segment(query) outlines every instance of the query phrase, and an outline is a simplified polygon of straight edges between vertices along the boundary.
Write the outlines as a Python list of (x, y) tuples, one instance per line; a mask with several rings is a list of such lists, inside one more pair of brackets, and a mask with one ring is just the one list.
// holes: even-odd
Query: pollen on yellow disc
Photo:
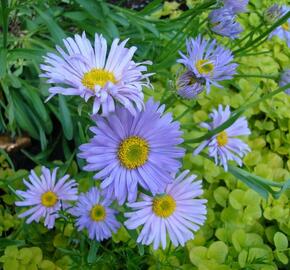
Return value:
[(51, 191), (46, 191), (48, 192), (43, 193), (41, 197), (41, 201), (42, 205), (46, 207), (50, 207), (54, 206), (57, 202), (58, 198), (56, 194), (55, 193)]
[(149, 151), (149, 147), (147, 141), (137, 136), (132, 136), (122, 141), (119, 147), (118, 152), (118, 157), (121, 163), (125, 168), (130, 169), (134, 169), (141, 166), (145, 164), (148, 159)]
[(156, 196), (153, 200), (153, 204), (152, 209), (155, 214), (160, 217), (166, 218), (172, 215), (174, 212), (176, 208), (176, 203), (172, 196), (168, 195), (165, 195), (161, 196)]
[(224, 131), (223, 131), (219, 133), (216, 138), (217, 140), (218, 145), (221, 146), (225, 146), (228, 142), (228, 136), (226, 132)]
[(94, 91), (96, 85), (103, 87), (109, 82), (115, 84), (117, 81), (113, 73), (105, 70), (103, 69), (97, 69), (95, 68), (87, 72), (83, 75), (82, 82), (82, 84), (87, 88), (93, 91)]
[(288, 22), (285, 23), (281, 25), (284, 30), (289, 31), (290, 27)]
[(207, 60), (203, 59), (196, 61), (196, 68), (200, 74), (208, 74), (212, 72), (214, 68), (214, 65)]
[(92, 208), (90, 212), (90, 216), (92, 219), (92, 220), (97, 222), (102, 221), (106, 218), (106, 212), (105, 208), (101, 205), (98, 204), (96, 205)]

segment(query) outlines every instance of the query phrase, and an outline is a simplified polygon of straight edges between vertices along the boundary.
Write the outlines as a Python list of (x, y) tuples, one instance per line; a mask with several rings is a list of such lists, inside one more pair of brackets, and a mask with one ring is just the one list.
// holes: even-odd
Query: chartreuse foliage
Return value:
[[(247, 139), (252, 151), (244, 158), (245, 170), (240, 171), (234, 166), (228, 174), (204, 156), (193, 157), (189, 152), (184, 159), (184, 168), (189, 169), (203, 179), (208, 211), (207, 222), (196, 234), (195, 239), (188, 242), (184, 248), (169, 247), (163, 251), (135, 245), (136, 232), (129, 232), (123, 227), (113, 236), (112, 241), (100, 243), (88, 240), (85, 234), (79, 237), (69, 219), (64, 215), (54, 230), (49, 231), (40, 224), (28, 225), (18, 218), (13, 204), (16, 199), (13, 190), (23, 188), (22, 179), (29, 174), (24, 170), (14, 171), (3, 155), (0, 159), (1, 166), (0, 173), (0, 262), (4, 270), (33, 269), (160, 269), (197, 269), (201, 270), (246, 269), (262, 270), (289, 269), (290, 207), (289, 192), (283, 184), (290, 178), (290, 134), (290, 97), (282, 92), (265, 99), (278, 87), (279, 72), (289, 66), (290, 51), (285, 42), (277, 38), (267, 41), (267, 32), (272, 25), (264, 25), (263, 11), (276, 1), (268, 0), (251, 0), (249, 7), (251, 12), (239, 15), (239, 20), (244, 27), (246, 39), (230, 43), (219, 37), (219, 42), (227, 44), (235, 52), (236, 60), (239, 64), (239, 74), (234, 80), (225, 83), (225, 89), (212, 89), (209, 95), (201, 94), (197, 100), (185, 101), (178, 98), (175, 92), (175, 75), (179, 68), (175, 63), (178, 50), (183, 49), (186, 36), (196, 35), (200, 29), (206, 33), (210, 33), (205, 21), (209, 9), (216, 1), (187, 0), (186, 4), (190, 9), (183, 12), (179, 3), (171, 2), (153, 1), (141, 11), (137, 12), (99, 1), (9, 1), (1, 0), (1, 7), (0, 60), (1, 107), (0, 130), (9, 132), (13, 135), (26, 132), (33, 138), (39, 140), (43, 152), (35, 156), (26, 153), (36, 164), (59, 165), (63, 173), (70, 173), (79, 183), (81, 192), (86, 191), (95, 184), (91, 174), (80, 173), (67, 141), (73, 141), (76, 146), (87, 140), (86, 135), (90, 120), (88, 116), (89, 108), (73, 98), (62, 97), (54, 98), (45, 105), (43, 101), (47, 95), (47, 86), (38, 78), (41, 56), (68, 34), (84, 30), (90, 35), (97, 31), (110, 40), (116, 36), (129, 37), (132, 44), (138, 44), (138, 58), (154, 60), (155, 86), (154, 95), (168, 106), (185, 131), (186, 148), (192, 150), (206, 134), (198, 128), (198, 123), (208, 120), (208, 113), (219, 104), (229, 105), (247, 117), (253, 134)], [(68, 162), (48, 162), (50, 155), (59, 143)], [(263, 184), (264, 179), (271, 180), (271, 190)], [(53, 127), (53, 121), (59, 123)], [(245, 107), (252, 102), (253, 106)]]

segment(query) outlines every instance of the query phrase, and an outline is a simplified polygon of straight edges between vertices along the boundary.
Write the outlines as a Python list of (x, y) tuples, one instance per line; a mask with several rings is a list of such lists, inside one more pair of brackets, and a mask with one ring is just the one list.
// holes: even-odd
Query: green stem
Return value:
[(1, 0), (2, 12), (2, 17), (3, 33), (3, 48), (7, 48), (7, 41), (8, 25), (8, 11), (7, 7), (8, 5), (8, 1), (6, 0)]
[(235, 56), (240, 55), (241, 55), (242, 52), (252, 47), (252, 45), (254, 45), (261, 41), (269, 35), (273, 30), (287, 21), (287, 20), (290, 16), (290, 11), (289, 11), (275, 23), (267, 30), (264, 32), (259, 36), (243, 47), (232, 52)]

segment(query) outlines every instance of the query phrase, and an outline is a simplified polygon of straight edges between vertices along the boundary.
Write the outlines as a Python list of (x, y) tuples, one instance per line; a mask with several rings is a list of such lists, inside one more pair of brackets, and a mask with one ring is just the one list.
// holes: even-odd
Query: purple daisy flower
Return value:
[(106, 239), (111, 237), (112, 233), (117, 231), (121, 224), (117, 221), (116, 216), (118, 212), (110, 207), (113, 201), (107, 196), (103, 196), (104, 194), (99, 191), (97, 187), (92, 187), (87, 193), (83, 193), (79, 195), (79, 199), (75, 207), (70, 210), (72, 214), (77, 217), (76, 224), (78, 231), (82, 231), (85, 227), (88, 230), (89, 238), (99, 241)]
[(136, 200), (137, 194), (137, 184), (140, 184), (144, 189), (149, 190), (153, 193), (163, 192), (167, 183), (172, 181), (171, 173), (175, 172), (182, 166), (178, 159), (184, 156), (184, 149), (176, 146), (183, 142), (178, 122), (174, 122), (171, 114), (164, 114), (165, 106), (160, 106), (151, 99), (146, 103), (144, 111), (140, 112), (135, 116), (129, 113), (126, 109), (119, 107), (116, 108), (116, 113), (106, 117), (95, 116), (96, 127), (89, 129), (95, 134), (89, 143), (81, 145), (79, 157), (86, 159), (88, 164), (82, 169), (88, 171), (100, 171), (94, 175), (94, 179), (102, 179), (101, 187), (114, 195), (121, 205), (123, 204), (127, 197), (130, 202)]
[(178, 95), (186, 99), (192, 99), (194, 98), (200, 93), (204, 90), (204, 86), (202, 85), (203, 81), (202, 80), (200, 81), (195, 77), (194, 73), (190, 71), (186, 71), (186, 72), (182, 74), (179, 78), (177, 83), (178, 91)]
[[(215, 135), (210, 139), (205, 141), (194, 151), (193, 155), (197, 155), (199, 153), (207, 146), (209, 147), (209, 156), (214, 158), (217, 165), (222, 165), (227, 172), (228, 167), (227, 163), (229, 160), (233, 160), (238, 163), (239, 166), (242, 166), (242, 162), (241, 158), (251, 150), (248, 145), (241, 140), (235, 137), (237, 136), (248, 135), (251, 133), (248, 127), (247, 121), (245, 117), (241, 117), (235, 121), (232, 125), (221, 132)], [(210, 115), (212, 119), (212, 123), (201, 123), (200, 126), (209, 130), (212, 130), (222, 125), (226, 121), (228, 120), (231, 114), (229, 106), (226, 106), (224, 111), (222, 105), (219, 105), (218, 110), (214, 110)]]
[(95, 34), (94, 48), (86, 37), (85, 32), (81, 35), (75, 35), (74, 39), (68, 38), (63, 40), (67, 53), (61, 47), (56, 46), (59, 55), (49, 52), (40, 68), (45, 72), (39, 76), (48, 78), (48, 82), (57, 86), (50, 87), (48, 91), (52, 94), (50, 98), (56, 94), (71, 95), (79, 95), (87, 101), (92, 97), (94, 98), (93, 109), (93, 113), (97, 113), (101, 109), (104, 116), (114, 111), (116, 102), (120, 103), (134, 115), (136, 112), (136, 108), (140, 111), (143, 107), (143, 97), (142, 87), (145, 86), (149, 87), (150, 85), (148, 77), (153, 74), (143, 74), (148, 69), (142, 64), (151, 64), (151, 62), (135, 63), (132, 59), (137, 47), (125, 48), (126, 43), (128, 39), (118, 44), (120, 39), (114, 39), (112, 43), (111, 48), (107, 57), (107, 42), (101, 35)]
[[(290, 69), (287, 69), (283, 71), (280, 79), (279, 86), (282, 87), (283, 87), (290, 83)], [(290, 95), (290, 87), (286, 89), (285, 92), (286, 93), (289, 95)]]
[(236, 16), (232, 9), (225, 7), (222, 8), (214, 10), (209, 14), (209, 18), (211, 26), (211, 30), (217, 34), (228, 37), (232, 39), (234, 39), (238, 37), (238, 36), (243, 30), (241, 26), (236, 20)]
[(231, 51), (217, 44), (216, 40), (208, 41), (200, 36), (194, 39), (192, 38), (186, 41), (187, 49), (187, 56), (180, 52), (181, 58), (176, 61), (183, 64), (187, 67), (187, 69), (195, 74), (196, 78), (205, 81), (206, 88), (208, 94), (210, 91), (210, 85), (214, 85), (219, 88), (223, 87), (218, 83), (220, 81), (232, 79), (234, 74), (236, 73), (237, 63), (232, 63), (233, 59), (233, 56)]
[(238, 13), (246, 12), (247, 11), (247, 7), (249, 0), (224, 0), (224, 6), (233, 10), (233, 12)]
[(141, 201), (126, 204), (133, 209), (133, 212), (124, 213), (128, 219), (125, 223), (125, 226), (129, 229), (135, 229), (142, 225), (144, 225), (137, 239), (137, 242), (147, 245), (153, 244), (153, 248), (156, 249), (161, 245), (164, 250), (166, 247), (166, 235), (168, 235), (174, 246), (183, 245), (189, 240), (194, 238), (193, 232), (197, 231), (201, 225), (203, 225), (205, 221), (207, 212), (205, 204), (208, 200), (195, 198), (203, 194), (201, 183), (201, 181), (195, 181), (196, 175), (191, 175), (187, 176), (189, 172), (188, 170), (183, 172), (176, 178), (172, 184), (167, 185), (166, 189), (164, 194), (158, 195), (152, 197), (141, 193)]
[[(285, 40), (289, 48), (290, 46), (290, 17), (287, 21), (275, 29), (269, 36), (269, 38), (272, 38), (274, 36), (278, 36), (280, 39)], [(283, 16), (288, 12), (290, 11), (289, 7), (285, 6), (282, 6), (282, 12), (281, 16)]]
[(69, 206), (62, 203), (69, 201), (74, 201), (78, 199), (77, 192), (77, 184), (75, 180), (71, 180), (67, 181), (70, 176), (66, 175), (61, 178), (57, 180), (56, 174), (58, 168), (56, 168), (51, 172), (48, 168), (42, 167), (42, 174), (38, 177), (34, 171), (32, 170), (28, 178), (29, 178), (30, 182), (29, 182), (24, 179), (23, 181), (28, 190), (26, 191), (17, 190), (16, 192), (19, 196), (23, 197), (23, 200), (14, 203), (18, 206), (31, 206), (31, 208), (24, 212), (19, 215), (20, 218), (30, 216), (25, 222), (29, 224), (33, 221), (39, 222), (40, 218), (44, 217), (44, 225), (49, 229), (53, 228), (55, 221), (59, 216), (57, 212), (61, 209), (67, 208)]

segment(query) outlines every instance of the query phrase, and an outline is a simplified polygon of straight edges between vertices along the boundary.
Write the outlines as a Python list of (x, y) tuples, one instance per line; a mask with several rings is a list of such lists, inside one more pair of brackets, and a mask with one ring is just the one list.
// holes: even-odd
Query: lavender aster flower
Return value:
[[(290, 46), (290, 18), (288, 18), (288, 20), (284, 23), (278, 27), (270, 34), (269, 38), (272, 38), (273, 36), (277, 36), (282, 39), (285, 40), (289, 48)], [(282, 15), (280, 16), (284, 16), (288, 11), (289, 13), (290, 9), (286, 6), (282, 6)]]
[(179, 95), (184, 98), (188, 99), (192, 99), (194, 98), (200, 93), (204, 90), (204, 86), (202, 84), (203, 81), (198, 80), (195, 76), (193, 72), (189, 71), (187, 71), (184, 73), (179, 77), (177, 85), (178, 89), (178, 95)]
[(237, 38), (238, 36), (243, 30), (240, 24), (236, 21), (236, 17), (235, 13), (231, 9), (224, 7), (219, 9), (214, 10), (210, 13), (209, 18), (211, 26), (211, 30), (216, 33), (222, 36), (225, 36), (230, 38), (233, 39)]
[(106, 196), (102, 196), (101, 192), (96, 187), (92, 187), (87, 193), (80, 194), (79, 199), (75, 207), (71, 211), (72, 214), (77, 217), (76, 221), (76, 225), (79, 231), (83, 230), (85, 228), (88, 230), (89, 238), (101, 241), (110, 237), (111, 237), (112, 233), (117, 231), (120, 225), (116, 218), (117, 211), (110, 208), (111, 203), (112, 205), (112, 200)]
[(196, 78), (205, 81), (206, 88), (208, 94), (210, 91), (210, 85), (212, 84), (218, 87), (223, 87), (217, 82), (221, 81), (231, 79), (236, 72), (237, 63), (232, 63), (233, 59), (233, 56), (230, 50), (226, 49), (220, 45), (216, 44), (216, 40), (208, 41), (204, 39), (200, 35), (196, 38), (187, 40), (187, 56), (180, 52), (181, 58), (176, 61), (183, 64), (187, 67), (187, 69), (195, 74)]
[[(241, 139), (235, 138), (236, 136), (249, 135), (250, 132), (247, 121), (244, 116), (235, 121), (232, 125), (221, 132), (215, 135), (210, 139), (205, 141), (194, 151), (193, 155), (195, 155), (202, 151), (207, 145), (209, 148), (209, 156), (215, 158), (215, 163), (223, 166), (226, 172), (228, 168), (227, 162), (230, 160), (234, 160), (240, 167), (242, 164), (241, 158), (251, 150)], [(228, 120), (230, 116), (230, 110), (229, 106), (226, 106), (224, 111), (222, 105), (219, 105), (218, 110), (214, 110), (210, 115), (212, 119), (212, 123), (201, 123), (201, 127), (203, 127), (209, 130), (212, 130), (218, 127)]]
[(121, 205), (128, 198), (129, 201), (135, 201), (137, 194), (137, 184), (140, 184), (144, 189), (149, 190), (153, 193), (163, 192), (166, 184), (172, 181), (171, 173), (176, 172), (181, 165), (177, 159), (183, 157), (185, 150), (176, 146), (183, 142), (178, 122), (174, 122), (171, 114), (163, 114), (165, 107), (164, 105), (159, 107), (159, 103), (154, 103), (152, 98), (145, 104), (145, 110), (134, 116), (125, 109), (117, 106), (116, 113), (105, 118), (95, 115), (96, 127), (91, 127), (91, 131), (95, 134), (89, 143), (81, 145), (79, 157), (86, 159), (88, 164), (83, 169), (87, 171), (100, 171), (94, 175), (94, 179), (102, 179), (101, 187), (114, 195)]
[(142, 86), (150, 86), (148, 78), (151, 74), (143, 74), (148, 69), (142, 64), (150, 64), (150, 62), (139, 63), (135, 63), (132, 59), (137, 47), (125, 48), (126, 40), (118, 44), (120, 39), (114, 39), (112, 43), (111, 48), (107, 57), (107, 42), (101, 35), (95, 34), (94, 48), (86, 37), (85, 32), (81, 35), (75, 35), (74, 39), (68, 38), (63, 40), (67, 52), (58, 46), (55, 46), (59, 54), (49, 53), (44, 57), (45, 63), (40, 68), (45, 72), (40, 76), (48, 78), (48, 82), (57, 86), (50, 87), (49, 91), (52, 95), (50, 97), (56, 94), (71, 95), (79, 95), (86, 101), (92, 97), (94, 98), (93, 109), (93, 113), (97, 113), (101, 107), (103, 116), (114, 111), (116, 102), (120, 103), (132, 113), (136, 114), (136, 109), (141, 110), (143, 106), (143, 99)]
[(241, 13), (247, 11), (247, 7), (249, 0), (224, 0), (224, 5), (226, 8), (230, 8), (234, 11), (233, 12), (237, 13)]
[(208, 201), (202, 199), (198, 199), (195, 197), (202, 195), (203, 191), (201, 185), (201, 181), (195, 181), (196, 175), (188, 175), (189, 171), (184, 171), (176, 178), (172, 184), (167, 185), (166, 189), (164, 194), (152, 197), (141, 193), (141, 201), (127, 204), (135, 211), (124, 214), (129, 219), (125, 222), (125, 226), (129, 229), (135, 229), (140, 226), (144, 225), (138, 237), (137, 242), (147, 245), (153, 244), (153, 248), (156, 249), (161, 245), (164, 250), (166, 247), (166, 237), (167, 233), (174, 246), (180, 245), (184, 246), (185, 242), (194, 238), (193, 232), (197, 231), (200, 226), (204, 224), (206, 217), (206, 208), (204, 204)]
[(18, 206), (31, 206), (31, 208), (18, 216), (22, 218), (24, 217), (31, 216), (27, 219), (26, 223), (30, 223), (33, 221), (39, 222), (40, 218), (44, 217), (44, 224), (48, 229), (53, 228), (55, 221), (55, 219), (59, 217), (57, 211), (64, 207), (63, 202), (68, 201), (73, 201), (77, 200), (77, 184), (75, 180), (71, 180), (67, 181), (69, 179), (69, 175), (66, 175), (61, 178), (57, 180), (56, 175), (58, 167), (51, 172), (48, 168), (42, 167), (42, 173), (39, 178), (33, 170), (32, 170), (29, 176), (30, 183), (24, 179), (23, 181), (28, 190), (24, 191), (18, 190), (16, 191), (19, 196), (23, 197), (23, 201), (18, 201), (14, 203)]
[[(281, 76), (279, 84), (281, 88), (282, 87), (283, 87), (290, 83), (290, 69), (285, 69), (287, 70), (284, 70)], [(289, 95), (290, 95), (290, 87), (286, 89), (285, 92)]]

